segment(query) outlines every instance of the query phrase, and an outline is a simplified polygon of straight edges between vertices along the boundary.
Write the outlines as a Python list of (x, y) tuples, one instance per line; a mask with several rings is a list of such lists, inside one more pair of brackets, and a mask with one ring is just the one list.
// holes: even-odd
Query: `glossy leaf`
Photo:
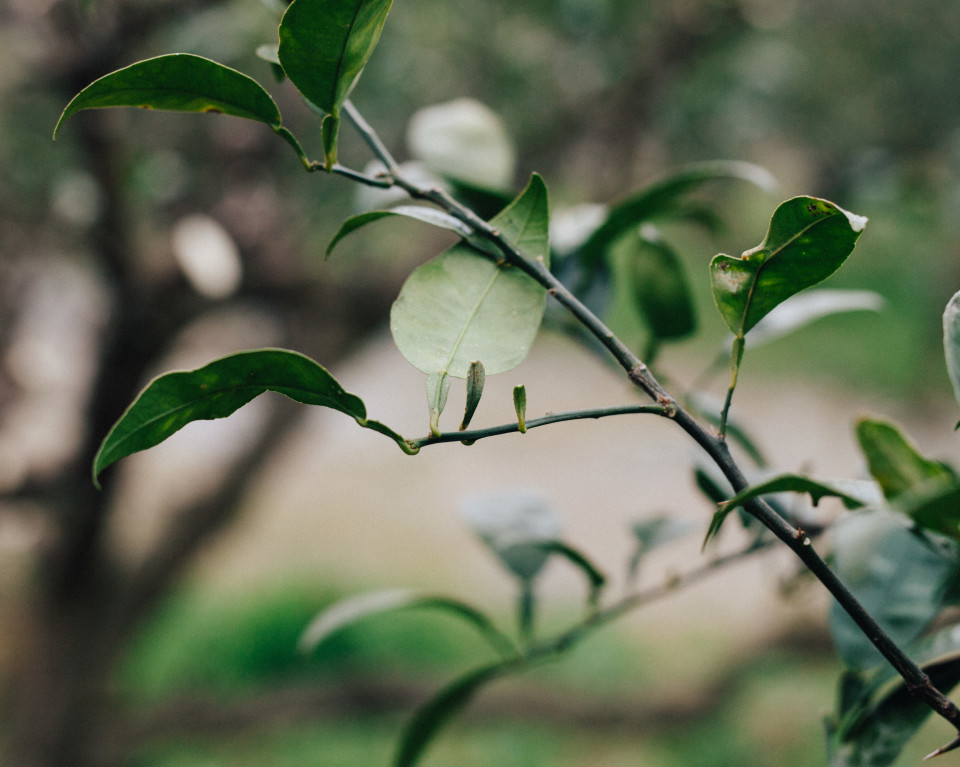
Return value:
[(716, 161), (694, 164), (675, 173), (611, 207), (606, 218), (579, 249), (581, 263), (589, 273), (602, 267), (607, 254), (607, 250), (620, 236), (644, 223), (660, 217), (683, 213), (686, 199), (689, 194), (707, 183), (722, 180), (742, 180), (768, 191), (776, 189), (777, 183), (768, 171), (759, 166), (743, 162)]
[(111, 107), (138, 107), (157, 110), (220, 113), (263, 122), (276, 130), (280, 128), (281, 116), (278, 107), (269, 94), (253, 79), (235, 70), (200, 56), (178, 53), (144, 60), (106, 75), (91, 83), (73, 98), (64, 110), (54, 131), (54, 139), (68, 117), (81, 110)]
[(302, 652), (312, 652), (332, 634), (371, 617), (400, 610), (421, 609), (439, 610), (472, 624), (490, 643), (497, 652), (505, 658), (511, 657), (516, 653), (513, 644), (492, 622), (486, 615), (470, 605), (455, 599), (419, 593), (405, 588), (366, 594), (340, 600), (323, 611), (311, 622), (302, 635), (298, 645)]
[(407, 452), (413, 451), (403, 438), (382, 424), (367, 419), (364, 403), (359, 397), (346, 392), (324, 368), (304, 355), (283, 349), (263, 349), (242, 352), (224, 357), (196, 370), (167, 373), (152, 380), (114, 425), (102, 443), (94, 459), (93, 474), (95, 482), (105, 468), (120, 459), (159, 444), (189, 423), (226, 417), (266, 391), (275, 391), (301, 403), (328, 407), (353, 417), (360, 425), (388, 436)]
[(752, 349), (760, 345), (777, 340), (822, 318), (836, 314), (857, 311), (881, 311), (885, 303), (883, 297), (873, 291), (863, 290), (846, 290), (816, 289), (797, 294), (789, 298), (775, 308), (754, 326), (750, 332), (747, 345)]
[(856, 241), (868, 220), (848, 212), (828, 201), (809, 197), (797, 197), (782, 203), (774, 213), (766, 237), (760, 245), (737, 258), (720, 254), (711, 261), (710, 272), (715, 302), (727, 325), (737, 338), (741, 338), (778, 305), (791, 296), (826, 279), (840, 267), (852, 251)]
[(479, 361), (474, 361), (470, 366), (467, 378), (467, 386), (465, 408), (464, 415), (459, 428), (462, 431), (467, 429), (480, 402), (482, 395), (485, 382), (485, 370), (483, 364)]
[(326, 254), (329, 257), (335, 247), (344, 237), (370, 223), (389, 217), (398, 216), (414, 219), (455, 233), (464, 239), (473, 240), (478, 239), (467, 225), (449, 214), (429, 207), (416, 205), (406, 205), (394, 207), (388, 210), (376, 210), (350, 217), (344, 222), (327, 247)]
[(887, 500), (892, 501), (905, 492), (918, 490), (933, 483), (953, 485), (956, 481), (955, 474), (941, 463), (924, 458), (910, 441), (892, 423), (863, 417), (856, 423), (856, 433), (862, 451), (867, 460), (870, 472), (881, 488)]
[(340, 113), (343, 104), (378, 43), (392, 0), (294, 0), (283, 15), (279, 29), (278, 58), (287, 76), (305, 98), (325, 113), (321, 127), (323, 138), (325, 159), (328, 170), (336, 161)]
[[(960, 404), (960, 291), (951, 298), (946, 307), (943, 316), (943, 338), (946, 366), (956, 400)], [(960, 428), (960, 422), (956, 425)]]
[[(512, 369), (525, 358), (538, 331), (545, 307), (545, 292), (536, 282), (515, 268), (482, 256), (468, 245), (459, 244), (415, 270), (406, 281), (391, 313), (391, 330), (397, 346), (408, 361), (427, 375), (443, 373), (465, 379), (472, 361), (482, 359), (487, 376)], [(548, 257), (548, 208), (546, 188), (539, 176), (534, 176), (522, 194), (490, 222), (530, 260)]]
[(401, 742), (393, 763), (395, 767), (412, 767), (418, 763), (426, 748), (445, 724), (463, 710), (480, 688), (508, 672), (512, 664), (504, 662), (482, 667), (466, 674), (443, 689), (425, 705), (419, 709), (404, 731)]
[(654, 337), (659, 340), (674, 340), (690, 336), (696, 329), (696, 316), (692, 297), (683, 266), (677, 254), (653, 226), (647, 225), (635, 233), (628, 233), (613, 246), (613, 259), (625, 258), (630, 277), (633, 295), (642, 318)]
[(823, 497), (836, 497), (849, 509), (859, 508), (875, 502), (877, 498), (873, 483), (851, 480), (817, 481), (801, 475), (791, 474), (782, 474), (746, 488), (721, 505), (713, 517), (704, 541), (704, 546), (718, 533), (727, 516), (735, 509), (753, 499), (768, 494), (786, 492), (808, 493), (816, 506)]
[[(831, 528), (833, 567), (838, 576), (896, 643), (902, 645), (917, 639), (943, 609), (945, 597), (957, 576), (960, 563), (955, 544), (940, 543), (911, 529), (907, 518), (891, 512), (871, 510), (844, 517)], [(868, 669), (881, 663), (883, 659), (870, 640), (837, 604), (833, 603), (830, 609), (830, 629), (840, 656), (848, 666), (857, 669)]]

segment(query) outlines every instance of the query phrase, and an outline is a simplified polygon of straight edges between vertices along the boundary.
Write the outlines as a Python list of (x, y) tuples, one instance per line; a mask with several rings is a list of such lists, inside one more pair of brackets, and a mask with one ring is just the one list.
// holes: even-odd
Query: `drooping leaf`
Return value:
[(873, 483), (856, 480), (837, 480), (825, 481), (794, 474), (782, 474), (746, 488), (721, 505), (713, 517), (704, 541), (704, 546), (718, 533), (727, 516), (736, 508), (755, 498), (768, 494), (783, 492), (809, 493), (815, 506), (823, 497), (837, 497), (849, 510), (869, 505), (879, 499)]
[(485, 382), (485, 372), (483, 364), (479, 361), (474, 361), (470, 366), (467, 378), (467, 389), (464, 415), (459, 428), (460, 431), (466, 430), (472, 420), (481, 399)]
[(630, 276), (633, 295), (642, 318), (654, 337), (659, 340), (674, 340), (689, 336), (696, 330), (696, 317), (692, 296), (688, 285), (684, 268), (676, 252), (660, 235), (656, 228), (651, 225), (645, 225), (635, 232), (630, 232), (616, 242), (611, 257), (616, 261), (625, 257)]
[(752, 350), (761, 345), (777, 340), (822, 318), (836, 314), (855, 311), (881, 311), (884, 304), (884, 298), (873, 291), (865, 290), (850, 290), (816, 289), (797, 294), (789, 298), (775, 308), (753, 327), (748, 338), (748, 345)]
[(475, 234), (467, 225), (451, 215), (437, 209), (416, 205), (404, 205), (385, 210), (376, 210), (350, 217), (341, 226), (328, 246), (326, 252), (328, 258), (335, 246), (347, 235), (368, 224), (386, 217), (399, 216), (414, 219), (455, 233), (479, 250), (497, 256), (492, 245)]
[(111, 107), (138, 107), (157, 110), (220, 113), (263, 122), (276, 130), (281, 126), (281, 115), (272, 97), (253, 79), (235, 70), (208, 59), (191, 54), (177, 53), (144, 60), (101, 77), (82, 90), (66, 106), (54, 130), (54, 139), (68, 117), (81, 110)]
[(336, 162), (338, 133), (341, 109), (348, 95), (378, 43), (392, 0), (294, 0), (288, 7), (280, 22), (278, 57), (287, 76), (304, 97), (325, 114), (321, 125), (327, 169)]
[(540, 539), (520, 542), (508, 546), (500, 552), (504, 559), (516, 560), (529, 556), (529, 549), (540, 551), (548, 555), (555, 554), (561, 556), (577, 568), (586, 578), (589, 588), (589, 601), (593, 606), (597, 603), (601, 591), (606, 582), (606, 576), (591, 562), (587, 556), (574, 547), (558, 539)]
[[(918, 638), (943, 608), (945, 597), (957, 576), (960, 560), (956, 544), (933, 538), (910, 529), (909, 521), (901, 515), (881, 510), (870, 510), (843, 517), (831, 529), (833, 567), (838, 576), (896, 643), (902, 646)], [(868, 669), (882, 662), (882, 657), (868, 637), (837, 604), (833, 603), (830, 609), (830, 628), (838, 653), (847, 665), (855, 669)]]
[(774, 213), (766, 237), (760, 245), (737, 258), (720, 254), (709, 264), (715, 302), (727, 325), (737, 338), (741, 338), (775, 307), (791, 296), (826, 279), (840, 267), (852, 251), (856, 241), (866, 224), (867, 219), (848, 212), (828, 201), (810, 197), (796, 197), (781, 204)]
[(620, 236), (643, 223), (661, 217), (683, 212), (685, 199), (691, 192), (707, 183), (719, 180), (740, 180), (748, 182), (768, 191), (775, 189), (778, 185), (769, 172), (758, 166), (749, 163), (717, 161), (694, 164), (675, 173), (611, 207), (605, 220), (578, 250), (581, 263), (588, 273), (602, 268), (607, 250)]
[(120, 459), (159, 444), (190, 422), (227, 417), (265, 391), (275, 391), (301, 403), (328, 407), (353, 417), (360, 425), (388, 436), (407, 452), (412, 450), (402, 437), (380, 423), (367, 419), (364, 403), (359, 397), (346, 392), (322, 366), (302, 354), (282, 349), (262, 349), (236, 353), (214, 361), (196, 370), (167, 373), (152, 380), (113, 426), (103, 441), (94, 459), (93, 474), (95, 482), (105, 468)]
[(956, 400), (960, 404), (960, 292), (956, 292), (950, 299), (943, 314), (943, 339), (947, 371)]
[[(391, 311), (391, 330), (399, 350), (410, 363), (428, 375), (443, 373), (465, 379), (472, 361), (482, 359), (488, 376), (512, 369), (526, 357), (539, 328), (545, 305), (545, 291), (529, 277), (515, 268), (480, 255), (468, 245), (459, 244), (416, 269), (406, 281)], [(530, 260), (548, 257), (548, 207), (546, 186), (536, 174), (520, 196), (489, 223)]]
[(412, 767), (417, 764), (428, 746), (445, 724), (463, 710), (480, 688), (508, 672), (513, 664), (505, 661), (479, 668), (464, 675), (443, 689), (425, 705), (418, 710), (404, 731), (401, 742), (393, 763), (395, 767)]
[(892, 423), (868, 418), (861, 418), (856, 425), (856, 433), (862, 451), (867, 460), (870, 472), (881, 488), (887, 500), (892, 501), (903, 493), (936, 483), (941, 487), (945, 484), (953, 485), (956, 481), (955, 475), (942, 463), (924, 458), (910, 441)]
[(525, 385), (517, 385), (513, 391), (513, 398), (516, 415), (517, 415), (519, 430), (521, 434), (526, 433), (526, 406), (527, 402)]
[(436, 609), (472, 624), (503, 658), (515, 656), (515, 649), (510, 639), (503, 634), (486, 615), (470, 605), (455, 599), (421, 593), (406, 589), (395, 589), (366, 594), (341, 600), (332, 605), (316, 616), (303, 633), (299, 642), (300, 651), (312, 652), (333, 633), (371, 617), (394, 611), (414, 609)]

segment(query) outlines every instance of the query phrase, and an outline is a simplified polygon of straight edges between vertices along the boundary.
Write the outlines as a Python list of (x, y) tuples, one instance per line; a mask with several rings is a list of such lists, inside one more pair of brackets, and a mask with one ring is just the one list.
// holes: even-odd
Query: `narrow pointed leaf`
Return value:
[(850, 480), (817, 481), (804, 476), (792, 474), (782, 474), (746, 488), (721, 505), (713, 517), (704, 541), (704, 546), (717, 534), (729, 513), (738, 507), (755, 498), (768, 494), (783, 492), (808, 493), (816, 506), (823, 497), (836, 497), (849, 509), (859, 508), (877, 501), (874, 483)]
[(947, 370), (956, 400), (960, 404), (960, 291), (949, 300), (943, 315), (943, 340)]
[(287, 76), (304, 97), (326, 114), (322, 124), (324, 149), (328, 169), (336, 160), (337, 135), (342, 105), (378, 43), (392, 0), (294, 0), (283, 15), (279, 29), (278, 58)]
[(526, 393), (525, 386), (519, 385), (514, 388), (513, 393), (515, 411), (518, 419), (519, 430), (521, 434), (526, 433)]
[[(529, 277), (515, 268), (482, 256), (468, 245), (459, 244), (415, 270), (406, 281), (391, 311), (391, 330), (399, 350), (410, 363), (428, 375), (443, 373), (465, 379), (472, 361), (482, 359), (487, 376), (512, 369), (525, 358), (539, 329), (545, 306), (545, 291)], [(530, 260), (548, 257), (548, 207), (546, 187), (539, 176), (533, 176), (528, 186), (515, 201), (489, 222)]]
[(451, 598), (426, 594), (406, 589), (396, 589), (366, 594), (340, 600), (316, 616), (301, 636), (299, 646), (302, 652), (311, 652), (334, 633), (371, 617), (400, 610), (421, 609), (439, 610), (470, 623), (486, 638), (497, 652), (505, 658), (511, 657), (516, 653), (513, 644), (493, 623), (485, 614), (468, 604)]
[(105, 468), (120, 459), (159, 444), (189, 423), (226, 417), (266, 391), (275, 391), (301, 403), (328, 407), (353, 417), (360, 425), (388, 436), (407, 452), (411, 450), (403, 438), (382, 424), (367, 420), (364, 404), (360, 398), (345, 391), (323, 367), (304, 355), (283, 349), (263, 349), (237, 353), (214, 361), (197, 370), (167, 373), (151, 381), (115, 424), (102, 443), (94, 459), (93, 474), (95, 482)]
[(686, 197), (693, 191), (707, 183), (720, 180), (742, 180), (771, 192), (778, 184), (768, 171), (759, 166), (743, 162), (718, 161), (694, 164), (675, 173), (611, 207), (608, 216), (579, 249), (581, 264), (589, 271), (602, 268), (607, 250), (621, 235), (645, 222), (661, 217), (673, 215), (683, 215)]
[(507, 661), (479, 668), (470, 672), (456, 680), (442, 690), (424, 706), (419, 709), (404, 731), (400, 745), (394, 761), (394, 767), (412, 767), (418, 763), (426, 748), (446, 723), (463, 710), (480, 688), (508, 672), (514, 664)]
[(797, 197), (782, 203), (773, 214), (767, 235), (760, 245), (737, 258), (720, 254), (711, 261), (710, 272), (715, 302), (725, 322), (736, 337), (742, 337), (773, 309), (791, 296), (826, 279), (840, 267), (852, 251), (856, 241), (868, 220), (848, 212), (828, 201), (810, 197)]
[(460, 425), (460, 430), (462, 431), (467, 429), (476, 411), (481, 399), (485, 382), (485, 370), (483, 365), (479, 360), (471, 363), (467, 378), (467, 390), (464, 416)]
[(423, 206), (407, 205), (392, 208), (388, 210), (376, 210), (350, 217), (342, 225), (328, 246), (326, 252), (327, 257), (331, 254), (335, 246), (346, 236), (368, 224), (386, 217), (398, 216), (405, 217), (424, 222), (434, 226), (454, 232), (464, 239), (474, 239), (473, 232), (466, 224), (445, 212)]
[(66, 120), (76, 112), (86, 109), (113, 107), (139, 107), (158, 110), (220, 113), (263, 122), (276, 130), (281, 125), (281, 114), (271, 96), (252, 78), (226, 66), (196, 55), (179, 53), (144, 60), (104, 76), (89, 85), (74, 97), (64, 110), (54, 131), (54, 138)]
[(439, 418), (445, 408), (448, 397), (451, 382), (449, 376), (442, 372), (428, 376), (425, 384), (428, 402), (428, 407), (430, 415), (430, 424), (431, 434), (440, 435)]
[(872, 475), (882, 489), (885, 497), (891, 501), (904, 493), (935, 482), (953, 485), (956, 480), (955, 474), (941, 463), (924, 458), (910, 441), (892, 423), (863, 417), (856, 423), (856, 434)]

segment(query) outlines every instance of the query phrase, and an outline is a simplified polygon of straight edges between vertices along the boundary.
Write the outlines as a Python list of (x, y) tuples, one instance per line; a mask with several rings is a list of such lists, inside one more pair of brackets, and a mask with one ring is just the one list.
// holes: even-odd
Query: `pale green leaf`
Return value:
[(960, 404), (960, 292), (956, 292), (948, 303), (943, 314), (943, 340), (947, 370), (956, 400)]

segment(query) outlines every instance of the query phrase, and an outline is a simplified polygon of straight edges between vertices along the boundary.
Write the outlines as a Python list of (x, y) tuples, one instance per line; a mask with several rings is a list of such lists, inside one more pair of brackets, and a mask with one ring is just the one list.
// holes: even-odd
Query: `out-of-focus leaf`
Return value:
[(558, 539), (540, 539), (516, 543), (507, 547), (500, 552), (503, 558), (516, 560), (528, 557), (531, 549), (544, 552), (548, 555), (556, 554), (564, 558), (577, 568), (586, 578), (589, 588), (589, 602), (596, 605), (601, 591), (606, 582), (606, 576), (591, 562), (587, 556), (574, 547)]
[(856, 433), (862, 451), (867, 460), (870, 472), (882, 489), (885, 497), (890, 501), (907, 492), (935, 482), (942, 486), (947, 484), (952, 485), (956, 482), (956, 475), (941, 463), (924, 458), (910, 441), (892, 423), (868, 418), (861, 418), (856, 425)]
[(102, 471), (117, 460), (157, 445), (189, 423), (226, 417), (265, 391), (275, 391), (301, 403), (328, 407), (353, 417), (359, 425), (389, 436), (407, 453), (412, 450), (403, 438), (382, 424), (367, 419), (364, 403), (359, 397), (346, 392), (322, 366), (302, 354), (282, 349), (262, 349), (237, 353), (214, 361), (197, 370), (167, 373), (151, 381), (114, 425), (103, 441), (94, 459), (93, 474), (95, 482)]
[[(672, 542), (686, 536), (693, 528), (691, 521), (678, 519), (674, 517), (658, 517), (636, 521), (630, 526), (636, 541), (636, 548), (628, 566), (628, 577), (634, 577), (644, 556), (654, 549)], [(712, 479), (705, 474), (701, 472), (704, 478), (710, 481), (706, 488), (712, 487)]]
[(942, 482), (935, 481), (916, 490), (908, 491), (897, 498), (896, 507), (922, 527), (944, 535), (955, 540), (960, 540), (960, 484), (956, 483), (946, 485)]
[[(897, 644), (904, 645), (918, 638), (943, 608), (945, 597), (957, 576), (960, 558), (955, 544), (940, 545), (931, 539), (910, 529), (908, 519), (889, 511), (871, 510), (844, 517), (831, 528), (833, 567), (838, 576)], [(869, 669), (884, 660), (870, 640), (835, 602), (830, 608), (830, 628), (839, 654), (846, 664), (855, 669)]]
[(866, 224), (867, 219), (848, 212), (828, 201), (810, 197), (797, 197), (782, 203), (773, 214), (767, 235), (760, 245), (737, 258), (720, 254), (709, 264), (715, 302), (727, 325), (737, 338), (741, 338), (772, 310), (791, 296), (826, 279), (840, 267), (852, 251), (856, 241)]
[(651, 225), (644, 225), (639, 231), (628, 233), (614, 244), (611, 258), (618, 262), (623, 258), (629, 271), (634, 299), (645, 323), (654, 337), (659, 340), (675, 340), (689, 336), (696, 330), (696, 316), (692, 298), (682, 263), (674, 250), (660, 235), (656, 228)]
[(111, 107), (137, 107), (158, 110), (224, 114), (263, 122), (276, 130), (281, 126), (281, 115), (272, 97), (253, 79), (235, 70), (208, 59), (191, 54), (180, 53), (161, 56), (141, 61), (103, 76), (79, 92), (66, 106), (54, 130), (54, 139), (68, 117), (81, 110)]
[(426, 748), (446, 723), (460, 712), (470, 701), (480, 688), (508, 672), (512, 665), (508, 662), (501, 662), (476, 669), (459, 678), (442, 690), (424, 706), (419, 709), (404, 731), (401, 742), (393, 763), (395, 767), (412, 767), (418, 763)]
[(437, 209), (416, 205), (406, 205), (392, 208), (388, 210), (376, 210), (350, 217), (341, 226), (327, 247), (326, 254), (328, 258), (336, 245), (347, 235), (368, 224), (386, 217), (399, 216), (414, 219), (455, 233), (477, 247), (489, 253), (495, 253), (493, 246), (477, 237), (467, 225), (451, 215)]
[(287, 8), (280, 22), (278, 57), (287, 76), (304, 97), (325, 113), (321, 125), (326, 165), (328, 169), (336, 162), (340, 113), (344, 102), (378, 43), (392, 0), (294, 0)]
[(459, 428), (460, 431), (466, 430), (472, 420), (481, 399), (485, 382), (485, 372), (483, 364), (479, 361), (474, 361), (469, 368), (467, 379), (467, 389), (464, 415)]
[(742, 180), (768, 191), (776, 189), (777, 183), (768, 171), (757, 165), (741, 162), (716, 161), (694, 164), (667, 177), (611, 207), (605, 221), (596, 229), (579, 250), (580, 262), (588, 273), (596, 272), (602, 268), (605, 262), (607, 249), (622, 235), (643, 223), (683, 211), (685, 198), (693, 191), (707, 183), (719, 180)]
[(849, 509), (861, 508), (875, 502), (878, 498), (874, 483), (857, 480), (815, 480), (801, 475), (791, 474), (781, 474), (747, 488), (737, 494), (722, 505), (714, 515), (704, 541), (704, 546), (717, 534), (729, 513), (739, 506), (757, 497), (773, 493), (788, 492), (809, 493), (815, 506), (823, 497), (836, 497)]
[[(391, 330), (399, 350), (410, 363), (428, 375), (442, 373), (465, 379), (472, 361), (482, 359), (487, 376), (510, 370), (525, 358), (539, 329), (545, 306), (545, 290), (518, 269), (479, 255), (470, 246), (459, 244), (418, 268), (408, 277), (391, 312)], [(528, 186), (515, 201), (489, 222), (529, 259), (549, 258), (547, 190), (539, 176), (533, 176)]]
[(863, 290), (846, 290), (818, 289), (808, 291), (792, 296), (779, 305), (756, 324), (750, 332), (748, 342), (749, 347), (753, 349), (760, 345), (775, 341), (820, 319), (835, 314), (856, 311), (881, 311), (884, 305), (884, 298), (873, 291)]
[[(943, 338), (946, 366), (956, 400), (960, 404), (960, 292), (956, 292), (948, 302), (943, 315)], [(960, 427), (959, 421), (956, 427)]]
[(528, 491), (507, 491), (468, 498), (461, 503), (462, 514), (472, 529), (500, 559), (507, 569), (522, 580), (530, 581), (540, 572), (551, 552), (540, 546), (541, 542), (557, 540), (560, 534), (560, 522), (556, 514), (541, 495)]
[(314, 618), (302, 634), (299, 645), (302, 652), (312, 652), (333, 633), (371, 617), (394, 611), (425, 608), (439, 610), (472, 624), (490, 643), (501, 656), (507, 658), (515, 656), (515, 648), (509, 638), (500, 631), (486, 615), (470, 605), (455, 599), (419, 593), (405, 588), (366, 594), (341, 600), (330, 606)]
[(411, 117), (407, 131), (407, 142), (412, 156), (423, 162), (434, 172), (471, 186), (494, 190), (510, 189), (514, 178), (516, 155), (513, 143), (501, 119), (484, 104), (470, 98), (461, 98), (452, 101), (422, 108)]

